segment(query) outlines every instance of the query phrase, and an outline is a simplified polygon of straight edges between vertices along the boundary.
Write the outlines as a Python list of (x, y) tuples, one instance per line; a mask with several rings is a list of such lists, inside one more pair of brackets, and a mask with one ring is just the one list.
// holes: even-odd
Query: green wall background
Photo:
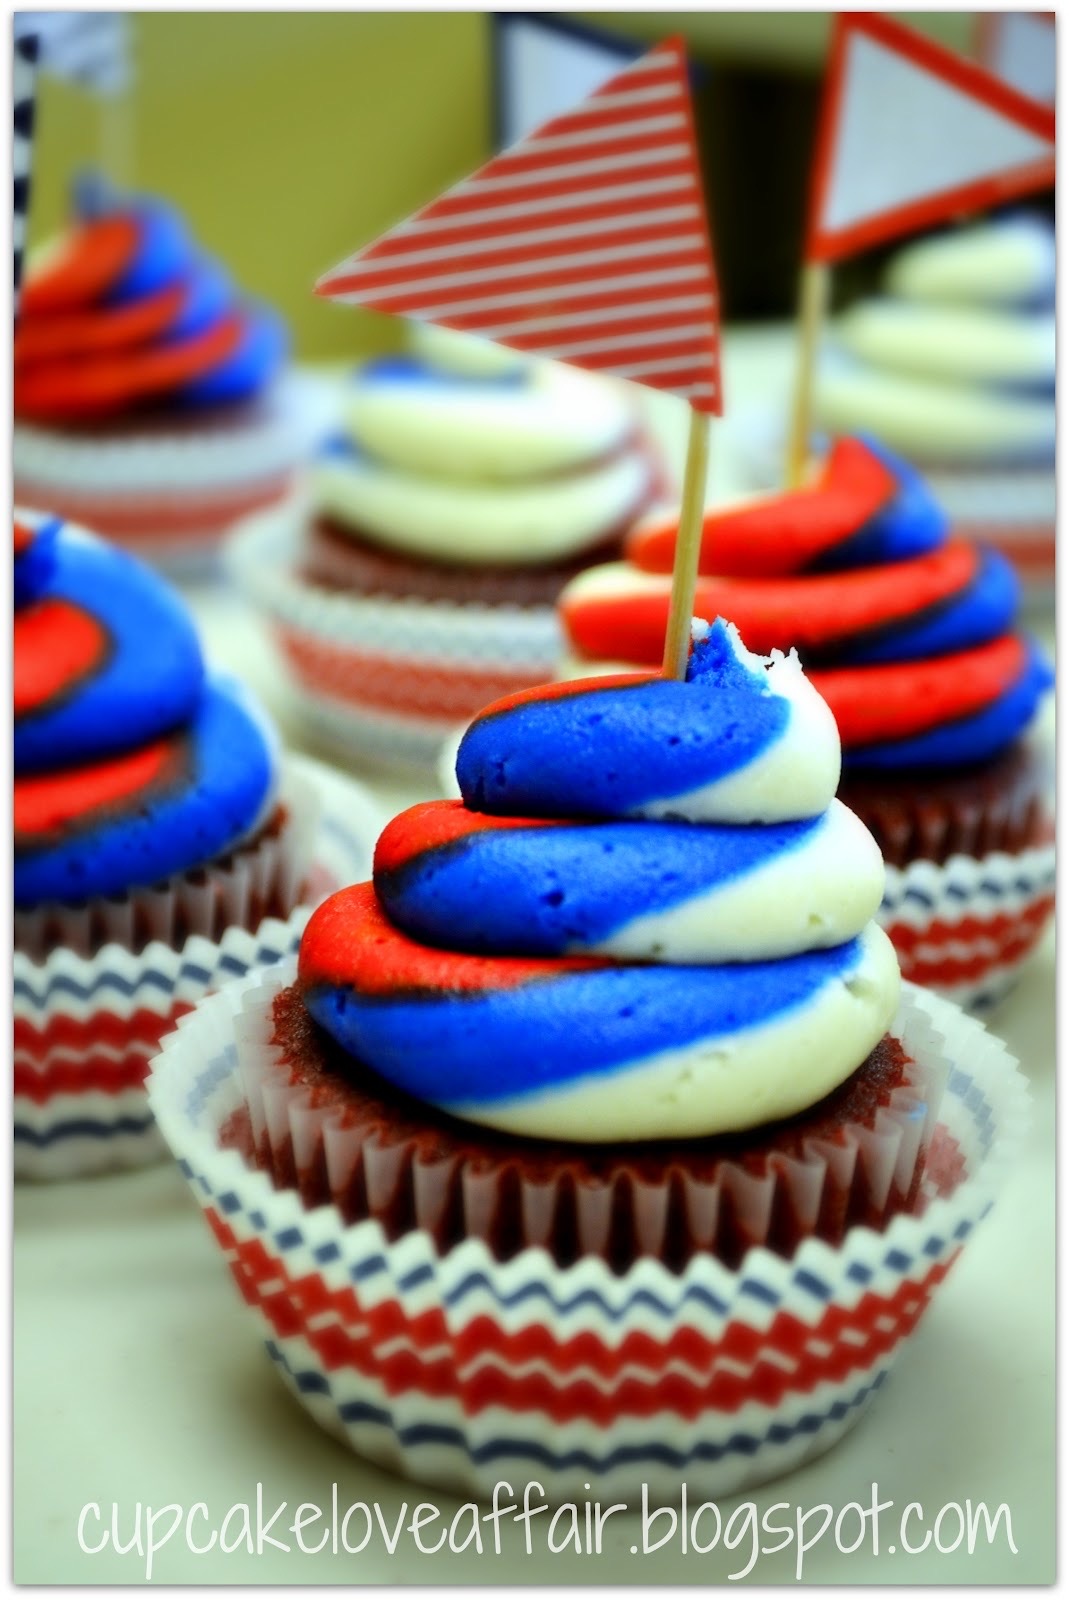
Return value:
[(279, 307), (291, 321), (297, 353), (305, 359), (330, 359), (388, 345), (397, 335), (390, 319), (317, 300), (311, 286), (319, 274), (482, 161), (489, 148), (488, 24), (482, 13), (152, 13), (135, 15), (136, 82), (125, 111), (129, 137), (82, 91), (47, 79), (40, 84), (32, 193), (31, 245), (62, 224), (70, 176), (117, 143), (132, 151), (132, 180), (178, 204), (206, 248), (222, 257), (240, 285)]
[[(83, 91), (45, 79), (39, 88), (30, 239), (38, 243), (62, 223), (70, 178), (114, 147), (132, 159), (109, 163), (114, 174), (175, 201), (206, 248), (222, 257), (242, 286), (277, 306), (290, 320), (297, 354), (305, 359), (337, 359), (395, 345), (400, 333), (393, 320), (316, 300), (310, 289), (317, 275), (477, 165), (490, 152), (489, 19), (483, 12), (154, 12), (133, 14), (136, 78), (126, 106), (108, 115)], [(742, 62), (815, 76), (825, 55), (827, 13), (649, 12), (586, 14), (641, 40), (684, 31), (696, 56), (714, 63)], [(953, 46), (967, 48), (973, 19), (969, 13), (899, 13)]]

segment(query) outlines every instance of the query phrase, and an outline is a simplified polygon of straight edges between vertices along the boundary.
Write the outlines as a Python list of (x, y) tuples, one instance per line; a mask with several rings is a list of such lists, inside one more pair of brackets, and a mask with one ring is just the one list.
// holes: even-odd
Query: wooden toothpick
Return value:
[(824, 262), (810, 261), (803, 265), (800, 288), (798, 357), (788, 438), (786, 469), (786, 486), (791, 489), (799, 487), (804, 477), (811, 435), (816, 354), (828, 299), (829, 269)]
[(663, 672), (664, 676), (681, 680), (685, 679), (691, 638), (691, 624), (702, 537), (705, 492), (709, 455), (709, 416), (693, 407), (691, 412), (680, 519), (676, 543), (669, 614), (666, 632)]
[(99, 97), (99, 155), (101, 168), (118, 188), (129, 191), (134, 181), (134, 119), (131, 93), (128, 88), (116, 93)]

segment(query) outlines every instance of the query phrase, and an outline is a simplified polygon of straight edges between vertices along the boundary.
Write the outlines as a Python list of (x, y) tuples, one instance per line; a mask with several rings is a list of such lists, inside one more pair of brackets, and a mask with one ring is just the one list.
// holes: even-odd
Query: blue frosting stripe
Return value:
[(259, 307), (243, 307), (237, 312), (241, 325), (241, 335), (237, 348), (209, 372), (176, 390), (174, 397), (177, 402), (192, 405), (228, 404), (246, 399), (262, 390), (287, 356), (288, 340), (284, 324), (275, 314)]
[(226, 273), (212, 262), (203, 260), (192, 269), (186, 278), (184, 303), (170, 332), (172, 338), (188, 338), (204, 332), (232, 310), (236, 303), (235, 293)]
[(499, 703), (474, 719), (457, 752), (456, 776), (465, 802), (471, 809), (495, 814), (618, 817), (654, 801), (680, 798), (746, 767), (781, 738), (791, 714), (787, 702), (767, 691), (765, 676), (738, 662), (723, 624), (717, 623), (692, 655), (686, 684), (655, 676), (624, 685), (597, 683)]
[(998, 552), (988, 549), (979, 551), (975, 580), (951, 599), (892, 628), (870, 643), (851, 646), (836, 653), (841, 665), (915, 661), (963, 651), (991, 641), (1011, 630), (1020, 604), (1020, 582), (1010, 562)]
[(125, 305), (151, 295), (180, 281), (194, 266), (196, 255), (194, 244), (181, 218), (173, 208), (155, 201), (139, 201), (133, 210), (140, 225), (138, 249), (107, 297), (108, 305)]
[(71, 696), (16, 719), (14, 728), (14, 764), (17, 772), (28, 773), (68, 767), (142, 744), (188, 720), (196, 708), (204, 684), (204, 668), (196, 630), (183, 603), (163, 580), (128, 554), (98, 541), (62, 535), (49, 541), (50, 568), (36, 586), (32, 601), (64, 600), (90, 612), (105, 627), (112, 645), (110, 656), (93, 678), (74, 684)]
[(832, 547), (806, 569), (811, 572), (829, 572), (914, 559), (938, 548), (944, 541), (949, 528), (949, 518), (935, 499), (922, 476), (911, 465), (895, 456), (872, 436), (862, 433), (857, 436), (871, 453), (883, 464), (896, 480), (898, 490), (890, 502), (848, 539)]
[(375, 891), (389, 919), (415, 940), (444, 948), (479, 953), (552, 956), (598, 944), (641, 915), (676, 907), (714, 888), (740, 878), (804, 843), (823, 822), (821, 818), (764, 826), (691, 825), (682, 823), (625, 821), (610, 823), (477, 830), (420, 854), (394, 870), (375, 873)]
[(180, 737), (185, 756), (181, 781), (166, 793), (129, 796), (125, 804), (87, 816), (73, 834), (41, 848), (15, 849), (14, 896), (17, 906), (31, 906), (50, 901), (70, 902), (122, 893), (133, 887), (146, 887), (218, 857), (251, 832), (263, 814), (274, 784), (274, 757), (259, 722), (236, 692), (220, 683), (208, 683), (195, 714)]
[(545, 979), (495, 991), (431, 993), (390, 998), (362, 995), (358, 989), (312, 985), (304, 992), (308, 1011), (351, 1055), (412, 1096), (457, 1111), (504, 1102), (616, 1071), (659, 1054), (763, 1024), (811, 1004), (823, 989), (847, 979), (861, 960), (860, 940), (772, 961), (719, 966), (611, 966), (555, 973), (548, 967)]

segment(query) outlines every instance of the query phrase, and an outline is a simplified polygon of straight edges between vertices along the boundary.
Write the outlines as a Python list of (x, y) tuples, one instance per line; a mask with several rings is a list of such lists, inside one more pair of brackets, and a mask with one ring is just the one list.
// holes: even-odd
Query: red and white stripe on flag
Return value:
[(1056, 97), (1056, 17), (1053, 12), (1022, 11), (1018, 12), (983, 12), (978, 14), (978, 34), (977, 57), (984, 68), (1019, 92), (1048, 105), (1053, 105)]
[(685, 55), (681, 42), (670, 39), (610, 79), (572, 111), (553, 118), (415, 214), (326, 274), (315, 286), (319, 295), (469, 332), (507, 346), (678, 394), (702, 411), (721, 414), (717, 287), (692, 121)]
[(988, 72), (881, 13), (841, 13), (836, 17), (817, 145), (806, 252), (808, 260), (834, 260), (884, 241), (1054, 184), (1055, 112), (1022, 94)]

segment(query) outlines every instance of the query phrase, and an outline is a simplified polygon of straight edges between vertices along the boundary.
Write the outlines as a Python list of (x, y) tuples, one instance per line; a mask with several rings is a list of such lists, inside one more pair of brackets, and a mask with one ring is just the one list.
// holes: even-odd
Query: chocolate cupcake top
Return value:
[(236, 685), (207, 678), (193, 623), (172, 589), (135, 559), (54, 518), (20, 510), (15, 517), (14, 718), (15, 905), (22, 907), (81, 901), (148, 886), (220, 856), (257, 830), (273, 803), (278, 766), (272, 734)]
[[(1015, 631), (1020, 584), (1004, 557), (948, 533), (945, 519), (915, 471), (869, 440), (838, 440), (816, 480), (800, 489), (705, 515), (695, 610), (704, 617), (723, 616), (736, 623), (748, 647), (760, 651), (796, 647), (812, 682), (834, 711), (848, 770), (952, 768), (988, 760), (1009, 746), (1028, 727), (1052, 675), (1035, 646)], [(668, 609), (677, 514), (652, 517), (630, 535), (627, 561), (591, 569), (569, 584), (561, 599), (561, 615), (572, 650), (582, 663), (651, 665), (661, 657)]]
[(384, 831), (376, 855), (374, 882), (340, 892), (315, 913), (302, 940), (299, 975), (307, 1010), (348, 1053), (402, 1090), (463, 1118), (523, 1135), (576, 1141), (665, 1139), (735, 1131), (784, 1117), (815, 1103), (853, 1072), (885, 1032), (896, 1005), (899, 969), (888, 941), (872, 921), (883, 891), (883, 864), (870, 834), (833, 798), (840, 770), (834, 721), (793, 660), (749, 656), (733, 631), (718, 623), (696, 643), (685, 684), (645, 674), (550, 686), (498, 701), (474, 720), (456, 766), (465, 803), (437, 802), (406, 812)]
[(190, 411), (248, 400), (264, 390), (279, 370), (286, 354), (286, 337), (278, 317), (240, 298), (219, 266), (200, 252), (177, 212), (157, 199), (122, 196), (94, 176), (74, 186), (71, 226), (28, 275), (23, 286), (14, 345), (14, 411), (19, 420), (65, 425), (99, 422), (161, 406)]

